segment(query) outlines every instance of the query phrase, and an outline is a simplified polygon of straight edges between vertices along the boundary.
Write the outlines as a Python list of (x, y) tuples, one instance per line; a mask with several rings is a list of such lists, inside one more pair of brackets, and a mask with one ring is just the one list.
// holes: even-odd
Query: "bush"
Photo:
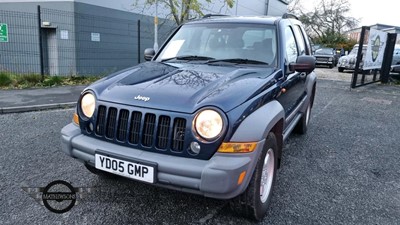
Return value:
[(66, 85), (87, 85), (101, 78), (101, 76), (49, 76), (47, 75), (43, 77), (38, 74), (15, 74), (7, 72), (0, 72), (0, 89), (19, 89), (37, 87), (46, 87)]
[(26, 75), (21, 75), (23, 78), (24, 80), (25, 78), (26, 82), (34, 84), (39, 83), (41, 82), (42, 76), (38, 74), (28, 74)]
[(2, 87), (6, 87), (12, 84), (12, 79), (9, 74), (8, 74), (4, 72), (0, 72), (0, 86)]
[(33, 87), (37, 85), (37, 84), (41, 82), (41, 75), (35, 74), (22, 74), (18, 75), (15, 75), (15, 86), (21, 88)]
[(49, 76), (51, 77), (46, 77), (43, 82), (42, 85), (45, 86), (54, 86), (63, 84), (63, 78), (62, 78), (58, 76)]

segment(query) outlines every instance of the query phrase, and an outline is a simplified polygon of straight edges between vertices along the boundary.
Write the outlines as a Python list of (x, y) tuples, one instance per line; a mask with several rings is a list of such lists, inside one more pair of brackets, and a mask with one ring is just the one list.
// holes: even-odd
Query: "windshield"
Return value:
[(358, 47), (354, 47), (349, 54), (350, 55), (358, 54), (357, 53), (358, 51)]
[[(355, 46), (351, 51), (349, 54), (350, 55), (356, 55), (358, 52), (358, 46)], [(367, 49), (367, 46), (363, 46), (362, 53), (365, 53)]]
[(276, 53), (276, 36), (275, 27), (262, 24), (214, 23), (208, 24), (189, 24), (182, 26), (179, 30), (162, 50), (156, 59), (157, 61), (178, 60), (200, 61), (203, 60), (242, 59), (259, 61), (269, 65), (274, 64)]
[(326, 48), (324, 49), (320, 49), (316, 50), (317, 55), (318, 54), (320, 54), (323, 55), (321, 54), (328, 55), (333, 55), (333, 49)]

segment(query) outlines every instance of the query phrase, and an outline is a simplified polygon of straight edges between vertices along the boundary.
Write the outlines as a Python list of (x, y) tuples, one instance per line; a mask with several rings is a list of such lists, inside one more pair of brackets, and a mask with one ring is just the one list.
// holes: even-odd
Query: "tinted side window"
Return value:
[(294, 34), (293, 34), (292, 30), (289, 26), (285, 28), (286, 48), (286, 55), (288, 63), (295, 62), (296, 62), (298, 54), (298, 51)]

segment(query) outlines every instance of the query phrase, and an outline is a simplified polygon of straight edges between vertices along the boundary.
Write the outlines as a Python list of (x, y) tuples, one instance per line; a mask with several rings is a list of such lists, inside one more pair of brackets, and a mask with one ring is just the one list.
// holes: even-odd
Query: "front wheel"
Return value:
[(338, 67), (338, 72), (344, 72), (344, 68), (342, 67)]
[(277, 161), (277, 143), (276, 136), (272, 133), (270, 133), (265, 142), (264, 148), (257, 161), (257, 165), (247, 188), (243, 193), (230, 201), (230, 205), (232, 210), (246, 217), (259, 221), (261, 221), (267, 213), (268, 207), (272, 197), (273, 187), (276, 179)]

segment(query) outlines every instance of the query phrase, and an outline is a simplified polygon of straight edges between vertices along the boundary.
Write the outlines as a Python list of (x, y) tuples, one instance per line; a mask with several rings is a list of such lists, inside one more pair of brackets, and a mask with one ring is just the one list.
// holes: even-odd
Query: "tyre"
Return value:
[(277, 142), (276, 137), (273, 133), (269, 133), (262, 152), (258, 158), (256, 167), (246, 190), (240, 195), (230, 201), (230, 206), (232, 210), (241, 215), (260, 222), (265, 216), (272, 197), (273, 189), (276, 178), (277, 162)]
[(330, 67), (329, 68), (331, 69), (335, 66), (332, 64), (328, 66)]
[(342, 67), (338, 67), (338, 72), (344, 72), (344, 68)]
[(105, 171), (100, 170), (88, 164), (84, 164), (87, 169), (88, 170), (92, 173), (100, 177), (107, 178), (117, 178), (118, 176), (111, 173), (109, 173)]

